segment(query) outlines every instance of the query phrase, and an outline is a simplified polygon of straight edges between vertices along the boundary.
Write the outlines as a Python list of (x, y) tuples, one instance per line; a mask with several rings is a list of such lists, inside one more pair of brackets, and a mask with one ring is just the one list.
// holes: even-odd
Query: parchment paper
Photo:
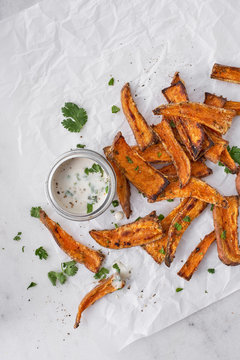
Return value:
[[(152, 109), (165, 102), (160, 90), (170, 84), (171, 78), (175, 71), (180, 71), (192, 101), (203, 101), (205, 91), (214, 92), (227, 97), (231, 100), (239, 100), (239, 86), (210, 79), (209, 75), (214, 62), (239, 66), (239, 42), (238, 19), (233, 16), (240, 6), (236, 1), (138, 1), (56, 1), (48, 0), (0, 23), (0, 100), (1, 134), (1, 176), (0, 180), (2, 217), (1, 222), (2, 238), (8, 237), (10, 223), (12, 231), (26, 222), (28, 231), (37, 237), (48, 237), (56, 251), (56, 262), (66, 260), (66, 256), (57, 246), (49, 234), (37, 220), (28, 218), (31, 206), (42, 206), (52, 218), (57, 221), (78, 240), (96, 249), (100, 248), (88, 234), (89, 229), (111, 228), (116, 221), (109, 209), (100, 217), (87, 223), (77, 223), (61, 218), (47, 203), (44, 191), (45, 180), (52, 164), (57, 156), (81, 143), (92, 149), (102, 153), (102, 148), (111, 143), (115, 134), (120, 129), (130, 144), (134, 144), (133, 136), (122, 111), (116, 114), (111, 113), (111, 105), (120, 106), (120, 91), (123, 84), (129, 80), (139, 109), (150, 124), (160, 120), (152, 115)], [(239, 267), (226, 267), (219, 261), (214, 243), (189, 284), (175, 274), (202, 237), (213, 229), (212, 214), (208, 208), (187, 230), (177, 250), (176, 257), (170, 269), (157, 265), (141, 247), (118, 251), (102, 249), (107, 256), (104, 266), (110, 268), (114, 262), (120, 261), (131, 274), (124, 289), (104, 298), (85, 312), (78, 332), (87, 334), (103, 344), (109, 343), (120, 349), (137, 339), (160, 330), (239, 289)], [(87, 109), (89, 120), (79, 135), (70, 133), (61, 126), (61, 108), (66, 101), (74, 102)], [(150, 204), (132, 187), (131, 201), (133, 212), (131, 220), (147, 214), (153, 210), (166, 215), (179, 201)], [(209, 163), (215, 174), (207, 178), (207, 182), (226, 195), (236, 194), (233, 175), (224, 173), (223, 168)], [(96, 284), (91, 273), (80, 265), (78, 274), (71, 279), (80, 298)], [(235, 118), (226, 138), (230, 140), (230, 145), (239, 145), (239, 118)], [(115, 80), (114, 86), (108, 86), (108, 81), (113, 76)], [(208, 273), (209, 266), (217, 271), (214, 275)], [(176, 294), (176, 287), (183, 287), (183, 291)], [(126, 223), (126, 218), (118, 224)]]

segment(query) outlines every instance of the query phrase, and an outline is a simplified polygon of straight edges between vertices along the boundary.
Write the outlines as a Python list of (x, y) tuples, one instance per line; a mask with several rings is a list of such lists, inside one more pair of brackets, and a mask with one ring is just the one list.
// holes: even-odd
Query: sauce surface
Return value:
[(110, 180), (108, 176), (100, 165), (90, 159), (77, 157), (66, 161), (58, 167), (53, 176), (52, 187), (53, 196), (60, 207), (73, 214), (79, 214), (84, 215), (93, 212), (103, 204), (107, 196)]

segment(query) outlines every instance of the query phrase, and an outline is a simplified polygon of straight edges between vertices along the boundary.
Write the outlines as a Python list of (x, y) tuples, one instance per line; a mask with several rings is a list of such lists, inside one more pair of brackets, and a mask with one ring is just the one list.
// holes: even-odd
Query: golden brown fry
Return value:
[(120, 131), (116, 136), (112, 145), (110, 157), (117, 165), (124, 174), (133, 185), (137, 187), (137, 189), (150, 199), (156, 199), (157, 197), (164, 189), (169, 183), (167, 179), (147, 162), (135, 151), (127, 144)]
[(162, 92), (167, 101), (170, 103), (188, 102), (189, 101), (186, 89), (181, 79), (178, 82), (173, 85), (162, 90)]
[[(192, 161), (191, 164), (191, 176), (198, 178), (200, 178), (208, 176), (212, 174), (212, 169), (208, 168), (206, 164), (203, 161), (199, 160), (197, 161)], [(168, 164), (170, 165), (166, 165), (159, 169), (160, 172), (167, 178), (171, 181), (176, 180), (178, 179), (176, 171), (176, 169), (173, 164)]]
[(90, 271), (94, 272), (98, 272), (101, 266), (104, 256), (101, 252), (91, 249), (77, 241), (65, 231), (61, 227), (61, 226), (49, 218), (46, 213), (42, 210), (40, 210), (40, 219), (42, 223), (46, 226), (53, 236), (56, 242), (61, 249), (69, 256), (76, 261), (85, 265)]
[(124, 281), (119, 279), (117, 275), (112, 275), (111, 277), (101, 280), (99, 284), (90, 291), (82, 300), (78, 308), (78, 312), (76, 318), (74, 326), (76, 329), (79, 325), (83, 311), (87, 309), (88, 307), (92, 305), (98, 300), (108, 294), (112, 293), (117, 290), (121, 289), (124, 287), (125, 283)]
[(143, 151), (147, 147), (157, 142), (158, 140), (151, 128), (146, 122), (145, 120), (138, 110), (136, 105), (132, 97), (129, 83), (126, 83), (123, 87), (121, 93), (121, 100), (123, 111), (130, 126), (132, 130), (139, 148)]
[(182, 85), (185, 85), (184, 81), (180, 78), (179, 72), (175, 72), (175, 73), (172, 80), (171, 85), (175, 85), (175, 84), (180, 81), (184, 84)]
[(112, 166), (114, 170), (116, 175), (117, 185), (117, 193), (122, 209), (125, 214), (127, 218), (129, 218), (131, 213), (130, 198), (131, 193), (130, 190), (130, 186), (128, 181), (124, 174), (122, 173), (115, 163), (111, 160), (110, 155), (111, 147), (109, 146), (110, 147), (106, 147), (103, 149), (106, 157)]
[(180, 212), (176, 215), (171, 224), (169, 228), (168, 235), (168, 240), (166, 253), (165, 258), (165, 263), (169, 268), (174, 258), (176, 250), (182, 237), (184, 233), (195, 218), (198, 217), (207, 206), (207, 203), (194, 198), (190, 198), (186, 204)]
[(171, 157), (174, 165), (176, 169), (178, 177), (179, 177), (180, 187), (184, 187), (189, 181), (191, 176), (191, 164), (189, 159), (180, 145), (175, 138), (170, 125), (164, 118), (161, 123), (153, 127), (155, 132), (157, 133), (160, 138), (163, 145), (164, 145), (165, 149)]
[(114, 229), (110, 230), (92, 230), (89, 232), (95, 241), (102, 246), (113, 249), (117, 249), (128, 248), (135, 246), (143, 245), (153, 241), (157, 240), (162, 237), (162, 231), (161, 224), (157, 216), (155, 210), (148, 215), (132, 223), (124, 225)]
[(221, 136), (209, 129), (205, 128), (206, 133), (210, 136), (214, 144), (214, 146), (212, 147), (204, 154), (205, 158), (214, 163), (216, 163), (221, 160), (220, 159), (221, 155), (224, 150), (228, 145), (228, 141), (222, 138)]
[(238, 172), (235, 180), (236, 189), (238, 194), (240, 195), (240, 171), (239, 170), (240, 170), (238, 167)]
[(219, 207), (214, 207), (213, 211), (213, 215), (215, 231), (217, 243), (218, 253), (220, 259), (224, 264), (229, 265), (240, 265), (240, 251), (238, 241), (238, 224), (239, 202), (239, 196), (229, 196), (227, 198), (229, 206), (227, 209), (217, 208)]
[(142, 246), (142, 247), (158, 264), (162, 263), (165, 257), (166, 250), (168, 239), (168, 231), (173, 219), (182, 209), (188, 201), (190, 199), (186, 198), (181, 201), (179, 205), (172, 210), (161, 222), (163, 233), (163, 235), (161, 239), (155, 241)]
[(189, 103), (182, 103), (162, 105), (152, 111), (155, 115), (172, 116), (179, 116), (182, 118), (187, 118), (204, 125), (223, 134), (228, 130), (231, 125), (232, 119), (235, 115), (235, 111), (231, 110), (227, 110), (206, 105), (206, 104), (187, 102)]
[(227, 101), (227, 99), (221, 96), (217, 96), (217, 95), (206, 92), (205, 91), (205, 96), (204, 103), (208, 105), (222, 108), (224, 107)]
[(197, 269), (199, 265), (206, 253), (212, 243), (216, 240), (215, 231), (212, 231), (212, 232), (206, 235), (203, 240), (200, 241), (200, 242), (190, 255), (185, 263), (180, 270), (179, 269), (178, 275), (188, 281), (190, 280), (193, 274)]
[(227, 101), (224, 106), (224, 108), (230, 110), (234, 110), (236, 113), (236, 115), (240, 115), (240, 102), (234, 101)]
[[(169, 200), (167, 199), (181, 198), (192, 197), (214, 205), (226, 208), (228, 205), (227, 199), (218, 192), (218, 191), (202, 180), (192, 177), (189, 182), (184, 188), (180, 189), (179, 185), (179, 181), (171, 182), (166, 188), (164, 192), (157, 197), (156, 201)], [(153, 200), (149, 200), (149, 202), (154, 202)]]
[(169, 155), (166, 151), (163, 145), (159, 142), (159, 143), (152, 145), (147, 148), (143, 151), (140, 150), (138, 146), (133, 146), (132, 149), (136, 151), (145, 161), (153, 163), (161, 163), (170, 162), (172, 161), (170, 156)]
[(226, 166), (229, 169), (231, 173), (235, 174), (237, 171), (237, 166), (231, 156), (227, 149), (224, 149), (222, 153), (221, 154), (220, 158), (220, 162)]
[(240, 84), (240, 68), (223, 65), (215, 63), (213, 66), (211, 76), (211, 78), (223, 81)]

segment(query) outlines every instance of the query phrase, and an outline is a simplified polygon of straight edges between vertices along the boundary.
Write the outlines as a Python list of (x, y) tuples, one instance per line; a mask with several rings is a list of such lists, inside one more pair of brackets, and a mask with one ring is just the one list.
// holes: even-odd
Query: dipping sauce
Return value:
[(57, 202), (60, 207), (73, 214), (85, 215), (91, 213), (100, 207), (105, 201), (109, 190), (110, 182), (110, 178), (99, 164), (90, 159), (81, 157), (76, 157), (66, 161), (59, 166), (53, 175), (52, 186), (52, 192), (56, 202)]

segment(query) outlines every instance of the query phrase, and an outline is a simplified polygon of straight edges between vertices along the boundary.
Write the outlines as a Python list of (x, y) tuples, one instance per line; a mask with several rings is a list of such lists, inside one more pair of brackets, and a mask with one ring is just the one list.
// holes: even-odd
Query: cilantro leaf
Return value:
[(60, 284), (64, 284), (66, 282), (67, 278), (63, 272), (59, 272), (51, 271), (48, 273), (48, 277), (51, 282), (53, 286), (56, 286), (57, 279), (60, 283)]
[(158, 152), (157, 155), (159, 158), (161, 157), (162, 153), (160, 152)]
[(126, 156), (126, 158), (128, 162), (129, 163), (133, 163), (133, 160), (128, 156)]
[(183, 219), (183, 221), (187, 222), (191, 222), (191, 218), (189, 216), (185, 216)]
[(69, 276), (73, 276), (77, 273), (78, 269), (78, 267), (76, 265), (76, 261), (72, 260), (72, 261), (62, 263), (61, 266), (62, 269), (65, 274)]
[(87, 203), (87, 213), (91, 213), (93, 210), (93, 204)]
[(114, 225), (116, 229), (119, 227), (118, 224), (115, 223)]
[(119, 201), (117, 200), (113, 200), (112, 203), (113, 207), (115, 207), (119, 206)]
[(182, 225), (176, 222), (174, 225), (174, 227), (178, 230), (176, 231), (180, 231), (182, 229)]
[(140, 217), (136, 218), (135, 222), (141, 219), (143, 217), (138, 216)]
[(114, 84), (114, 78), (113, 77), (109, 80), (108, 84), (109, 86), (113, 86)]
[(62, 113), (65, 118), (61, 123), (68, 131), (73, 132), (80, 132), (80, 131), (87, 121), (88, 120), (88, 116), (86, 110), (82, 108), (79, 108), (78, 105), (74, 104), (75, 103), (67, 102), (69, 103), (65, 103), (65, 105), (62, 109)]
[(33, 282), (31, 282), (27, 288), (27, 290), (32, 287), (34, 287), (38, 284), (37, 283)]
[(24, 252), (25, 246), (22, 246), (22, 252)]
[(240, 148), (236, 147), (238, 146), (233, 146), (232, 148), (228, 147), (228, 152), (229, 150), (230, 155), (234, 161), (240, 165)]
[(86, 175), (89, 175), (89, 173), (96, 173), (100, 172), (102, 177), (103, 175), (103, 170), (101, 166), (99, 165), (100, 164), (94, 163), (91, 168), (85, 168), (84, 171)]
[(38, 207), (32, 207), (30, 213), (32, 217), (40, 218), (40, 212), (41, 208), (40, 206)]
[(173, 120), (170, 121), (170, 126), (173, 128), (177, 127), (176, 126)]
[(35, 250), (35, 254), (37, 257), (38, 255), (40, 260), (44, 259), (46, 260), (48, 256), (48, 254), (46, 250), (41, 246), (40, 248), (39, 246), (39, 248)]
[(96, 279), (105, 279), (107, 274), (109, 273), (109, 270), (103, 267), (94, 275), (95, 280)]
[(224, 167), (224, 164), (223, 163), (219, 161), (218, 164), (218, 166)]
[(120, 111), (120, 108), (114, 105), (112, 107), (112, 113), (116, 113)]
[(183, 288), (179, 288), (181, 287), (177, 288), (176, 287), (176, 292), (179, 292), (183, 290)]
[(214, 204), (211, 204), (211, 206), (210, 210), (213, 211), (214, 207)]
[(167, 199), (168, 202), (173, 202), (175, 200), (173, 199)]
[(221, 239), (226, 239), (226, 230), (225, 230), (223, 232), (222, 230), (221, 236), (220, 234)]
[(77, 144), (76, 147), (79, 148), (85, 148), (87, 146), (82, 144)]
[(162, 248), (158, 251), (162, 254), (165, 254), (165, 251), (163, 245)]
[(162, 214), (161, 213), (158, 217), (158, 218), (160, 221), (164, 219), (164, 215)]
[(16, 241), (22, 240), (21, 239), (22, 232), (18, 232), (17, 235), (12, 239)]
[(215, 273), (215, 269), (213, 268), (209, 268), (208, 271), (209, 273), (214, 274)]
[(112, 266), (115, 270), (116, 269), (117, 272), (120, 273), (120, 269), (117, 263), (116, 263)]

